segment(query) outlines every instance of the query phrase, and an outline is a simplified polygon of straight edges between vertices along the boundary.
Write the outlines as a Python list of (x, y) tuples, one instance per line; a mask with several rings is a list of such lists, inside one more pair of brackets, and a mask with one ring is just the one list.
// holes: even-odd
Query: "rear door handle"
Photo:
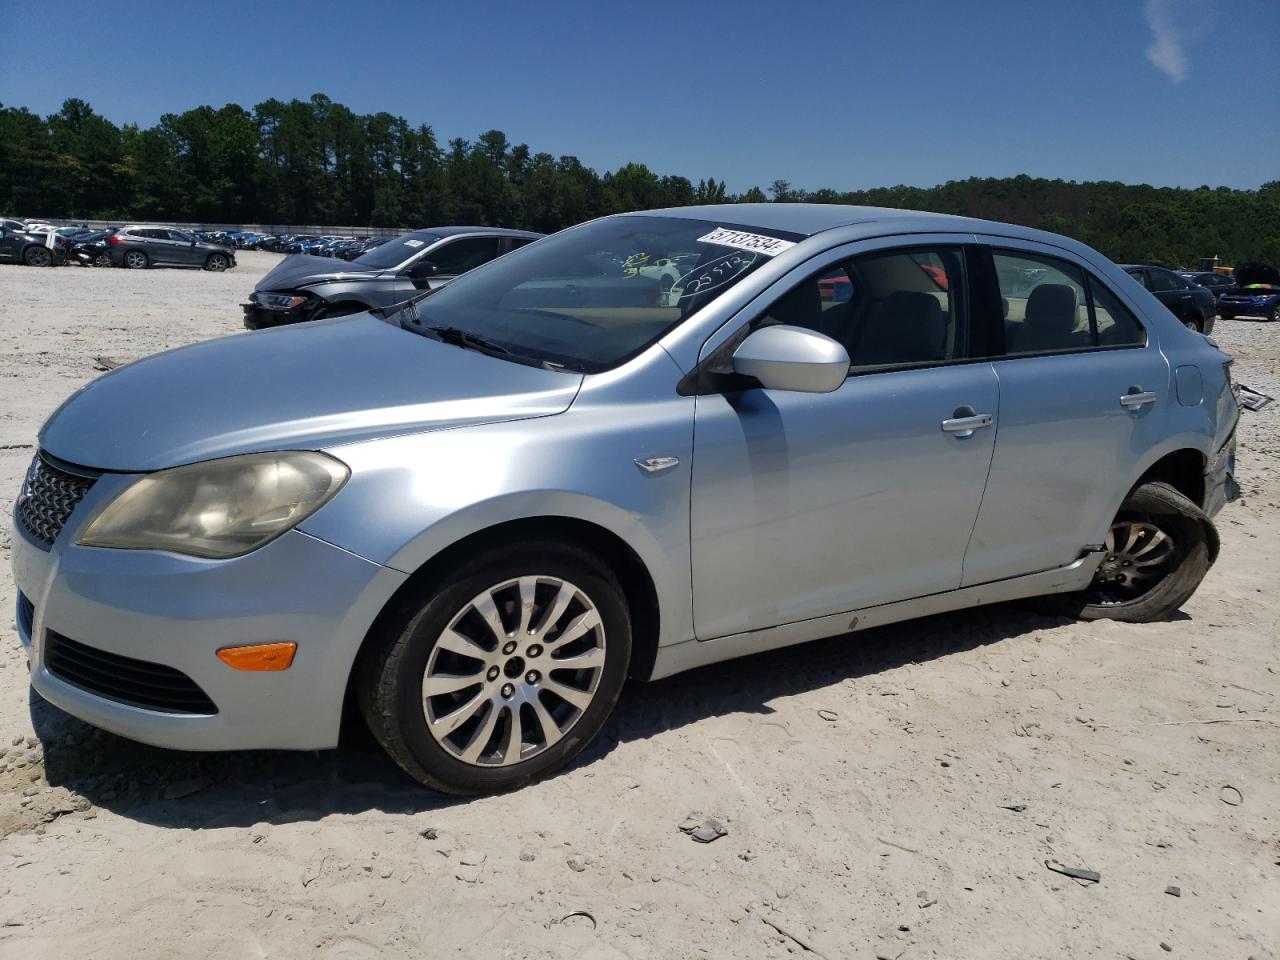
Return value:
[(971, 437), (977, 429), (989, 427), (994, 423), (994, 416), (990, 414), (974, 414), (946, 419), (941, 422), (941, 429), (945, 432), (953, 434), (958, 438), (964, 438)]
[(1128, 393), (1120, 397), (1120, 404), (1127, 408), (1136, 408), (1155, 402), (1158, 398), (1158, 393), (1147, 391), (1145, 392), (1138, 392)]

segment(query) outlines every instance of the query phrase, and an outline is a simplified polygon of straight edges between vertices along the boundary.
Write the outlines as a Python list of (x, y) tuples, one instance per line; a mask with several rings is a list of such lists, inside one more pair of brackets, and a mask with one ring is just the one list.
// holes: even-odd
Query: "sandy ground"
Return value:
[[(95, 373), (94, 356), (132, 357), (240, 329), (238, 304), (275, 257), (248, 253), (232, 273), (0, 268), (0, 668), (0, 957), (495, 957), (885, 957), (1274, 958), (1280, 955), (1280, 512), (1280, 403), (1243, 417), (1240, 466), (1246, 496), (1221, 514), (1222, 558), (1179, 618), (1164, 625), (1075, 624), (1007, 605), (828, 640), (628, 689), (601, 739), (565, 774), (507, 797), (457, 802), (414, 788), (363, 738), (328, 754), (185, 755), (141, 747), (87, 727), (29, 696), (26, 668), (10, 617), (15, 595), (8, 570), (11, 504), (42, 419)], [(1280, 398), (1280, 326), (1239, 322), (1222, 326), (1217, 339), (1238, 357), (1236, 379)], [(729, 834), (705, 846), (677, 829), (691, 813), (721, 818)], [(1083, 883), (1045, 869), (1046, 859), (1101, 872), (1101, 883)]]

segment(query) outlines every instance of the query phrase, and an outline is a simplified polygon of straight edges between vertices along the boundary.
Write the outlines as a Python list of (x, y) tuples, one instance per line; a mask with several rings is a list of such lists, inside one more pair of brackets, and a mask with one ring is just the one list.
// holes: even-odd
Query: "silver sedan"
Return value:
[(687, 208), (607, 217), (535, 242), (403, 307), (187, 346), (113, 371), (71, 398), (49, 420), (14, 512), (19, 631), (39, 694), (87, 722), (148, 743), (191, 750), (333, 748), (348, 697), (398, 764), (424, 784), (458, 794), (512, 789), (562, 768), (602, 728), (628, 676), (650, 679), (745, 654), (983, 603), (1043, 595), (1072, 615), (1144, 622), (1169, 616), (1193, 593), (1219, 549), (1211, 517), (1233, 492), (1235, 406), (1226, 356), (1099, 253), (1063, 237), (995, 223), (893, 210), (817, 205), (762, 204)]

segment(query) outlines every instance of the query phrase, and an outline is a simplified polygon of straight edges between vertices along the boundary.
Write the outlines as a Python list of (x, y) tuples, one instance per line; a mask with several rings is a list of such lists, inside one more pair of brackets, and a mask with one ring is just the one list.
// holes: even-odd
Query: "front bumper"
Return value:
[[(183, 750), (279, 749), (321, 749), (336, 746), (347, 682), (358, 648), (377, 614), (406, 576), (295, 530), (242, 558), (213, 562), (166, 553), (78, 547), (71, 541), (78, 525), (132, 478), (108, 474), (91, 489), (51, 549), (36, 543), (14, 516), (12, 559), (18, 598), (18, 637), (28, 652), (32, 686), (45, 700), (90, 724), (147, 744)], [(103, 653), (171, 668), (189, 676), (216, 706), (216, 714), (173, 713), (123, 702), (56, 676), (44, 658), (44, 646), (50, 631)], [(216, 651), (225, 646), (293, 640), (299, 647), (289, 670), (258, 673), (237, 671), (217, 660)]]

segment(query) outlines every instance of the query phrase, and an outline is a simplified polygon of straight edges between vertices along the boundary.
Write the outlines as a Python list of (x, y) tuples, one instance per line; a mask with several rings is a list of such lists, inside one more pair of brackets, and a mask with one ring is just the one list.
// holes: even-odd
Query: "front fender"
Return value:
[[(692, 408), (688, 399), (673, 396), (661, 403), (616, 405), (605, 416), (582, 412), (461, 428), (339, 446), (329, 451), (350, 466), (353, 476), (340, 494), (304, 522), (302, 530), (371, 560), (410, 574), (463, 538), (510, 521), (537, 518), (567, 518), (594, 524), (626, 542), (650, 573), (662, 612), (660, 645), (692, 637), (689, 549), (689, 471), (692, 460)], [(639, 456), (674, 456), (681, 462), (674, 469), (647, 474), (633, 462)]]

